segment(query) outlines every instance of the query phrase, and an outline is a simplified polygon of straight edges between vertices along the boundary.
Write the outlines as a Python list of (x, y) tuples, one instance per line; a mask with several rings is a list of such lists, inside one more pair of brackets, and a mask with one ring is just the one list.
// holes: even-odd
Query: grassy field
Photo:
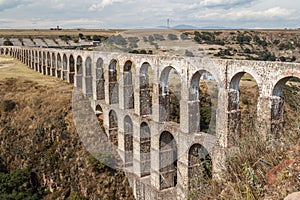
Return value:
[(10, 57), (1, 55), (0, 58), (0, 80), (3, 80), (9, 78), (15, 78), (19, 80), (24, 80), (28, 79), (32, 81), (36, 82), (40, 85), (50, 86), (54, 86), (58, 84), (58, 83), (63, 81), (54, 77), (48, 76), (43, 75), (29, 68), (21, 62)]

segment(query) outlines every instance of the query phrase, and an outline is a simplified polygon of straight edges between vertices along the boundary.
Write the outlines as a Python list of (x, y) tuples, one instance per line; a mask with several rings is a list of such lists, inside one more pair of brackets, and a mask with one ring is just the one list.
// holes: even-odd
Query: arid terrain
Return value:
[(6, 56), (0, 56), (0, 199), (133, 199), (133, 195), (126, 178), (123, 172), (114, 170), (107, 167), (91, 156), (82, 143), (75, 129), (73, 118), (71, 100), (73, 86), (53, 77), (44, 76), (28, 68), (20, 62)]

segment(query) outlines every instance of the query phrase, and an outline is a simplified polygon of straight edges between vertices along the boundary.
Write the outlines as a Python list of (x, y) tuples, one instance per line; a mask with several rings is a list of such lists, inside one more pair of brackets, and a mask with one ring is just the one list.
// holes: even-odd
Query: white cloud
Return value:
[(209, 7), (221, 7), (226, 9), (234, 7), (241, 6), (249, 5), (258, 0), (201, 0), (199, 4), (200, 6)]
[(90, 6), (89, 9), (89, 10), (93, 11), (97, 10), (101, 10), (108, 6), (113, 4), (116, 3), (120, 3), (126, 0), (100, 0), (100, 2), (95, 3)]

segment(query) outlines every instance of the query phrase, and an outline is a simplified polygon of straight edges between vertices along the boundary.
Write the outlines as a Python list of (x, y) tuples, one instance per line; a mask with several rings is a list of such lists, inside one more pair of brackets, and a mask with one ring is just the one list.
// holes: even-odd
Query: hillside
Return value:
[(0, 57), (0, 145), (0, 199), (27, 199), (25, 198), (35, 199), (133, 199), (133, 195), (124, 173), (104, 166), (91, 156), (82, 143), (76, 132), (73, 120), (71, 100), (72, 94), (72, 85), (52, 77), (44, 76), (27, 68), (26, 66), (19, 62), (6, 57)]

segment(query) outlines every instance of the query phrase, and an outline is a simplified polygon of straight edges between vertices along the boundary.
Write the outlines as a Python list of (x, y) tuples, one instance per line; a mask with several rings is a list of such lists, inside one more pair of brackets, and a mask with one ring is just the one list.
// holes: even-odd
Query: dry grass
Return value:
[(39, 73), (29, 68), (24, 64), (23, 63), (8, 56), (5, 56), (1, 55), (0, 58), (0, 80), (2, 80), (13, 77), (20, 80), (30, 79), (32, 81), (36, 82), (40, 85), (49, 86), (53, 86), (63, 81), (54, 77), (46, 76)]

